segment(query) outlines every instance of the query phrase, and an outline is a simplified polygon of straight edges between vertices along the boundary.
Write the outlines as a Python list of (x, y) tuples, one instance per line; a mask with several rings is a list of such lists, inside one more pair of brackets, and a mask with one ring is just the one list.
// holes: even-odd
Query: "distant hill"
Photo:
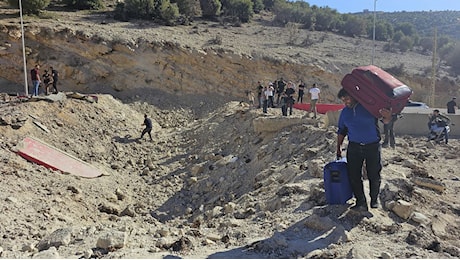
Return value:
[[(460, 40), (460, 11), (434, 11), (412, 12), (377, 12), (377, 20), (384, 20), (394, 25), (407, 22), (413, 24), (421, 37), (428, 37), (433, 36), (434, 28), (437, 27), (439, 37), (440, 35), (446, 35), (451, 37), (456, 40)], [(371, 11), (367, 12), (357, 13), (357, 15), (373, 15)]]

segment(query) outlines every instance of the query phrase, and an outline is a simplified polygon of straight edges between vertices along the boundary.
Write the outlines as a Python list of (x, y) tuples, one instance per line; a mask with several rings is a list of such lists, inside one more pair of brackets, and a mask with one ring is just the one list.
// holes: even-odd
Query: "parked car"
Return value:
[(422, 102), (418, 102), (409, 100), (406, 105), (402, 112), (417, 112), (427, 110), (431, 109), (430, 108), (428, 105)]

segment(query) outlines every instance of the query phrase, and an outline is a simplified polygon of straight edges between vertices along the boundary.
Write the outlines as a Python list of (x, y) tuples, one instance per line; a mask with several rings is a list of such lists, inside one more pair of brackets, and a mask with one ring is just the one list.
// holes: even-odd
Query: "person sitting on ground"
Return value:
[(428, 128), (429, 126), (430, 131), (434, 132), (438, 136), (443, 132), (444, 132), (445, 138), (445, 143), (448, 144), (448, 132), (446, 126), (450, 124), (450, 118), (444, 115), (442, 115), (438, 109), (435, 109), (431, 115), (429, 117)]
[(145, 125), (145, 127), (143, 131), (142, 132), (140, 139), (142, 139), (145, 133), (148, 133), (149, 136), (151, 141), (153, 141), (151, 134), (152, 128), (152, 122), (150, 118), (149, 119), (146, 113), (144, 116), (144, 121), (142, 125)]

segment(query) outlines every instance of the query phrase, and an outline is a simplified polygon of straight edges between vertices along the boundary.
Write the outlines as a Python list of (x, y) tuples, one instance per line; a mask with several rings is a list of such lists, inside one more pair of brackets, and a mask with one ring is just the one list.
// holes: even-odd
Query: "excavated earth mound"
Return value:
[[(457, 195), (460, 190), (457, 148), (460, 142), (452, 139), (449, 145), (435, 145), (420, 137), (398, 136), (396, 149), (383, 149), (382, 207), (362, 214), (350, 211), (347, 205), (330, 205), (326, 204), (322, 168), (335, 157), (336, 127), (324, 127), (323, 121), (310, 119), (308, 114), (295, 110), (293, 116), (281, 118), (279, 109), (270, 109), (267, 115), (243, 102), (232, 102), (224, 104), (206, 117), (197, 120), (190, 110), (162, 110), (146, 103), (134, 102), (126, 105), (109, 95), (97, 95), (97, 100), (68, 98), (62, 92), (55, 102), (10, 100), (1, 103), (0, 188), (1, 207), (0, 252), (2, 258), (297, 258), (460, 258), (459, 231), (459, 207)], [(14, 152), (18, 143), (25, 137), (35, 137), (104, 171), (104, 176), (90, 179), (67, 175), (27, 161)], [(139, 139), (144, 112), (154, 120), (153, 140)], [(277, 130), (269, 126), (273, 123), (287, 125)]]

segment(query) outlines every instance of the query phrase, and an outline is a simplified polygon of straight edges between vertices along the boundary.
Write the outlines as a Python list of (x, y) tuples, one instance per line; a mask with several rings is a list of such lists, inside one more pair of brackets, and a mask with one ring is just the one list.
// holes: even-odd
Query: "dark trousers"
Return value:
[(394, 128), (394, 122), (392, 121), (387, 124), (384, 124), (384, 140), (383, 145), (388, 145), (389, 143), (391, 147), (394, 147), (395, 145)]
[(348, 174), (352, 190), (356, 199), (356, 205), (365, 205), (367, 202), (364, 191), (363, 182), (362, 169), (364, 161), (366, 162), (367, 178), (368, 176), (371, 201), (377, 201), (380, 190), (381, 177), (380, 173), (382, 168), (381, 161), (381, 150), (379, 141), (373, 144), (363, 145), (356, 143), (350, 142), (347, 149), (347, 164)]
[(268, 104), (268, 100), (266, 99), (264, 100), (263, 101), (263, 113), (267, 113)]
[(273, 108), (274, 106), (274, 96), (269, 96), (268, 99), (269, 97), (268, 102), (268, 107), (269, 107)]
[(146, 128), (142, 131), (141, 138), (143, 138), (144, 134), (147, 133), (148, 133), (148, 134), (150, 138), (150, 140), (153, 140), (151, 134), (152, 128)]
[(54, 79), (52, 85), (53, 83), (53, 91), (56, 95), (58, 92), (57, 85), (58, 79)]
[(297, 103), (303, 103), (303, 102), (304, 91), (303, 90), (299, 90), (298, 94)]
[(282, 114), (283, 116), (287, 116), (287, 105), (285, 104), (284, 103), (281, 107)]
[(289, 115), (292, 115), (294, 101), (293, 97), (289, 97), (287, 100), (287, 106), (289, 109)]

